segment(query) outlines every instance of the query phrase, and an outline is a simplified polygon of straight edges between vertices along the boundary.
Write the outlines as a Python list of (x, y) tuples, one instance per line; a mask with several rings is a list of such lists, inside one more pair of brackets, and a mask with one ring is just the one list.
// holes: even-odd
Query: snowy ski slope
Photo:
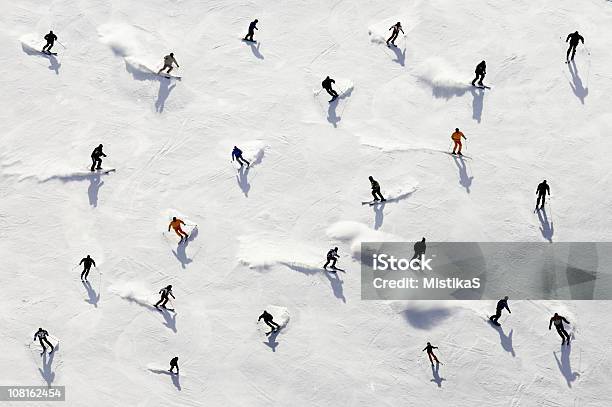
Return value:
[[(612, 344), (608, 302), (510, 301), (512, 314), (501, 317), (502, 329), (494, 329), (483, 320), (494, 310), (494, 302), (369, 302), (360, 300), (359, 242), (371, 240), (488, 241), (608, 241), (612, 236), (610, 180), (612, 66), (612, 3), (603, 0), (565, 1), (321, 1), (94, 0), (0, 1), (1, 88), (0, 209), (0, 258), (3, 292), (0, 298), (0, 385), (66, 385), (67, 406), (612, 406)], [(40, 325), (61, 341), (52, 360), (39, 357), (30, 338)], [(574, 337), (571, 348), (560, 349), (558, 335), (546, 327), (554, 311), (568, 317)], [(533, 213), (536, 185), (546, 177), (553, 192), (545, 220)], [(166, 230), (172, 215), (197, 226), (187, 245), (177, 246), (177, 237)], [(257, 318), (264, 308), (282, 314), (287, 327), (269, 338)], [(176, 315), (152, 310), (159, 288), (174, 286)], [(154, 75), (167, 53), (174, 51), (182, 81), (168, 80)], [(446, 155), (455, 126), (467, 135), (466, 161)], [(370, 199), (369, 174), (380, 182), (383, 193), (398, 198), (372, 208), (360, 202)], [(104, 166), (117, 171), (106, 175), (87, 173), (92, 149), (104, 143)], [(566, 36), (577, 29), (585, 38), (572, 65), (565, 65)], [(342, 272), (335, 276), (321, 271), (326, 251), (338, 245)], [(476, 63), (486, 59), (488, 91), (469, 87)], [(89, 253), (97, 263), (87, 287), (79, 281), (79, 260)], [(422, 350), (428, 340), (439, 347), (440, 369), (433, 372)], [(238, 172), (229, 154), (236, 144), (255, 165)], [(395, 50), (384, 46), (388, 28), (398, 20), (404, 25)], [(50, 28), (59, 36), (55, 57), (39, 54)], [(333, 105), (319, 84), (329, 74), (342, 95)], [(252, 19), (258, 18), (257, 45), (240, 41)], [(176, 378), (160, 372), (178, 354), (182, 374)], [(14, 406), (57, 404), (14, 402)]]

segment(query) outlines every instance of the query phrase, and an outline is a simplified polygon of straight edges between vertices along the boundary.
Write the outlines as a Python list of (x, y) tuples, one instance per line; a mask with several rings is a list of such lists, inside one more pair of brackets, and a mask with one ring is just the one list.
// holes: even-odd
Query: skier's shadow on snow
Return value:
[(44, 53), (27, 45), (22, 43), (22, 49), (26, 54), (36, 56), (44, 57), (48, 59), (50, 64), (49, 69), (54, 71), (59, 76), (59, 69), (61, 66), (57, 59), (54, 55)]
[(172, 312), (162, 307), (160, 307), (160, 311), (165, 320), (165, 321), (164, 325), (175, 333), (177, 333), (176, 322), (176, 312)]
[(248, 194), (250, 190), (251, 186), (248, 180), (248, 176), (250, 169), (251, 168), (243, 165), (238, 171), (236, 178), (238, 185), (242, 191), (244, 195), (248, 198)]
[(189, 243), (193, 241), (197, 237), (198, 233), (198, 228), (195, 226), (189, 235), (188, 239), (182, 242), (177, 244), (177, 249), (171, 251), (174, 255), (181, 264), (182, 268), (185, 269), (187, 265), (193, 261), (193, 260), (188, 257), (186, 253), (186, 248), (188, 247)]
[[(171, 91), (176, 87), (176, 82), (170, 86), (172, 79), (168, 79), (153, 72), (147, 72), (137, 68), (130, 64), (126, 60), (126, 71), (132, 75), (135, 80), (144, 81), (159, 81), (159, 88), (157, 100), (155, 102), (155, 108), (158, 113), (162, 113), (164, 110), (166, 101), (169, 96)], [(180, 78), (176, 78), (172, 80), (180, 81)]]
[(100, 294), (95, 291), (89, 281), (82, 281), (82, 283), (86, 290), (89, 298), (85, 301), (97, 308), (97, 304), (98, 304), (100, 298)]
[[(317, 274), (323, 272), (330, 283), (333, 292), (335, 297), (340, 299), (346, 303), (346, 299), (343, 293), (343, 281), (339, 279), (338, 273), (330, 273), (335, 275), (334, 277), (330, 276), (328, 271), (323, 270), (318, 268), (314, 268), (306, 266), (302, 266), (286, 262), (279, 263), (293, 270), (304, 274), (309, 275)], [(339, 271), (344, 271), (340, 269), (336, 269)]]
[(553, 354), (558, 367), (561, 372), (565, 378), (567, 383), (568, 387), (572, 388), (572, 384), (580, 375), (579, 373), (572, 370), (570, 359), (571, 345), (566, 345), (568, 346), (561, 345), (561, 359), (557, 358), (557, 353), (553, 351)]
[(435, 365), (431, 364), (433, 378), (429, 381), (436, 383), (438, 387), (442, 387), (442, 381), (444, 381), (447, 379), (440, 377), (439, 372), (439, 366), (440, 366), (437, 362)]
[(158, 374), (170, 375), (173, 385), (178, 389), (176, 390), (181, 391), (180, 379), (180, 375), (175, 373), (173, 373), (167, 370), (157, 369), (153, 369), (149, 368), (148, 370), (153, 373)]
[(552, 243), (552, 238), (554, 231), (554, 226), (552, 221), (549, 222), (546, 212), (545, 208), (544, 208), (537, 211), (538, 217), (541, 224), (540, 231), (543, 237), (547, 240)]
[(472, 108), (473, 106), (473, 119), (480, 123), (482, 115), (483, 107), (484, 94), (485, 90), (478, 87), (472, 87), (472, 89), (470, 90), (473, 97)]
[(507, 352), (511, 353), (512, 357), (516, 357), (516, 355), (513, 346), (513, 329), (507, 336), (504, 332), (502, 327), (497, 325), (493, 323), (489, 319), (489, 325), (497, 331), (499, 335), (502, 348)]
[(582, 81), (578, 73), (578, 70), (576, 66), (575, 61), (572, 61), (568, 64), (568, 68), (571, 75), (573, 83), (569, 83), (574, 93), (580, 100), (583, 105), (585, 103), (584, 99), (588, 96), (588, 88), (584, 88)]
[(338, 116), (336, 111), (338, 106), (339, 100), (347, 98), (351, 96), (353, 89), (351, 88), (346, 92), (340, 95), (333, 101), (329, 103), (327, 121), (337, 128), (337, 125), (340, 121), (342, 117)]
[(395, 53), (396, 59), (392, 60), (402, 66), (405, 66), (406, 53), (406, 49), (404, 46), (404, 50), (400, 50), (400, 48), (396, 46), (390, 46), (389, 48)]
[(50, 355), (46, 351), (42, 356), (42, 369), (38, 368), (41, 375), (49, 387), (55, 379), (55, 372), (52, 371), (52, 365), (55, 354), (59, 348), (59, 344), (55, 347), (54, 351)]
[(470, 193), (470, 188), (472, 184), (474, 178), (473, 176), (469, 176), (466, 161), (463, 157), (454, 155), (456, 156), (452, 156), (452, 157), (456, 166), (459, 171), (459, 182), (461, 186), (465, 188), (467, 193)]
[(259, 42), (259, 41), (255, 43), (251, 41), (248, 41), (243, 39), (242, 42), (249, 45), (252, 52), (255, 57), (263, 61), (264, 57), (260, 52), (260, 48), (261, 42)]
[(276, 339), (279, 334), (280, 330), (278, 328), (277, 330), (269, 334), (268, 337), (267, 341), (263, 342), (266, 346), (270, 347), (270, 349), (274, 352), (276, 351), (276, 347), (280, 344), (276, 340)]
[(100, 187), (105, 184), (102, 180), (102, 175), (109, 175), (102, 172), (92, 172), (88, 173), (77, 173), (72, 175), (58, 176), (53, 176), (39, 182), (44, 183), (54, 180), (58, 180), (63, 183), (74, 182), (78, 182), (87, 180), (91, 183), (88, 188), (88, 192), (89, 204), (93, 207), (97, 207), (98, 203), (98, 196)]
[(384, 210), (386, 203), (387, 202), (383, 202), (372, 205), (375, 216), (374, 225), (374, 229), (377, 230), (382, 226), (384, 219)]

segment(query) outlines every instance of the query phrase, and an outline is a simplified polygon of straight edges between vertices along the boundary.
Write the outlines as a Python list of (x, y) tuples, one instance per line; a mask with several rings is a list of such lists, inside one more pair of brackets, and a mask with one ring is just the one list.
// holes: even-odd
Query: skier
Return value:
[(249, 166), (250, 168), (250, 162), (243, 158), (242, 154), (242, 150), (241, 150), (236, 146), (234, 146), (234, 148), (232, 152), (232, 161), (236, 160), (240, 165), (241, 169), (242, 168), (244, 163), (246, 163), (248, 168)]
[(436, 356), (433, 352), (433, 349), (438, 349), (438, 347), (433, 346), (429, 343), (431, 342), (427, 342), (427, 346), (423, 349), (423, 351), (427, 350), (427, 353), (430, 361), (433, 367), (434, 361), (433, 363), (434, 359), (436, 363), (439, 364), (441, 364), (440, 363)]
[(80, 261), (79, 265), (83, 264), (84, 268), (81, 274), (81, 280), (83, 281), (87, 281), (87, 277), (90, 271), (92, 264), (95, 268), (96, 266), (95, 261), (89, 256), (91, 255), (86, 255), (88, 256), (84, 258)]
[[(548, 185), (546, 180), (543, 180), (543, 182), (539, 184), (536, 190), (536, 193), (538, 196), (536, 204), (536, 210), (545, 208), (544, 207), (546, 194), (550, 195), (550, 190), (549, 185)], [(541, 202), (541, 207), (540, 204), (540, 200)]]
[(252, 42), (257, 42), (253, 39), (254, 31), (259, 29), (256, 26), (257, 22), (258, 24), (258, 19), (256, 19), (250, 23), (249, 26), (247, 35), (244, 38), (244, 40)]
[(173, 69), (173, 64), (176, 64), (176, 67), (179, 68), (179, 65), (174, 57), (174, 53), (170, 53), (170, 54), (165, 56), (164, 59), (164, 66), (158, 71), (158, 75), (162, 73), (165, 69), (168, 69), (166, 73), (169, 74)]
[(386, 200), (382, 195), (380, 191), (380, 186), (378, 182), (371, 176), (369, 176), (369, 180), (371, 184), (372, 192), (373, 198), (374, 196), (374, 201), (378, 201), (380, 200), (384, 202)]
[(178, 358), (179, 360), (178, 356), (173, 357), (170, 362), (170, 367), (169, 371), (170, 373), (174, 373), (173, 369), (176, 367), (176, 374), (178, 375), (179, 373)]
[(559, 335), (562, 339), (562, 346), (567, 341), (568, 346), (571, 338), (564, 328), (563, 322), (570, 324), (566, 318), (555, 313), (553, 317), (551, 317), (549, 324), (549, 330), (551, 329), (551, 325), (554, 323), (556, 329)]
[(397, 23), (389, 28), (389, 30), (393, 30), (391, 35), (387, 41), (386, 42), (387, 46), (391, 46), (390, 45), (396, 46), (395, 45), (394, 41), (396, 40), (400, 30), (401, 31), (403, 35), (404, 33), (400, 22), (397, 22)]
[(184, 238), (185, 242), (188, 238), (188, 234), (181, 229), (181, 225), (185, 225), (185, 223), (180, 219), (175, 218), (177, 217), (173, 217), (172, 221), (170, 223), (168, 228), (168, 232), (170, 232), (170, 228), (173, 228), (176, 234), (181, 238), (179, 242), (179, 243), (183, 241)]
[(57, 39), (57, 37), (53, 32), (51, 29), (50, 32), (44, 36), (44, 38), (47, 42), (45, 46), (43, 48), (41, 52), (46, 53), (51, 53), (51, 48), (53, 47), (54, 43)]
[(331, 261), (331, 267), (333, 270), (331, 271), (335, 273), (336, 265), (336, 263), (339, 258), (338, 251), (338, 247), (334, 247), (334, 248), (329, 250), (327, 254), (327, 260), (323, 268), (327, 270), (327, 267)]
[(489, 317), (490, 321), (495, 324), (499, 326), (498, 320), (501, 316), (502, 312), (504, 308), (510, 313), (511, 313), (507, 302), (509, 298), (510, 297), (506, 296), (504, 298), (499, 300), (496, 307), (496, 314)]
[(266, 335), (268, 335), (273, 332), (275, 332), (280, 329), (279, 325), (273, 321), (273, 316), (265, 310), (264, 310), (262, 314), (261, 314), (258, 319), (258, 323), (262, 318), (266, 324), (271, 328), (271, 330), (268, 334), (267, 332)]
[(51, 349), (49, 353), (53, 353), (54, 349), (53, 345), (48, 341), (47, 336), (49, 335), (47, 331), (42, 329), (43, 328), (39, 328), (37, 332), (36, 332), (34, 336), (34, 340), (38, 339), (43, 350), (41, 353), (41, 355), (45, 353), (46, 352), (46, 348), (43, 342), (45, 342)]
[(330, 102), (335, 100), (339, 95), (336, 91), (332, 89), (332, 84), (336, 82), (328, 76), (322, 81), (322, 86), (328, 93), (328, 94), (332, 96), (332, 98)]
[(411, 260), (420, 258), (420, 257), (425, 255), (426, 249), (426, 239), (424, 236), (421, 241), (416, 242), (414, 245), (414, 254)]
[(168, 285), (167, 287), (163, 288), (159, 291), (159, 294), (161, 294), (161, 298), (160, 299), (155, 305), (156, 308), (163, 307), (161, 308), (166, 308), (166, 304), (169, 300), (169, 296), (171, 296), (174, 300), (175, 298), (172, 292), (172, 285)]
[[(582, 37), (577, 31), (573, 33), (571, 33), (567, 36), (566, 41), (567, 43), (569, 40), (569, 47), (567, 51), (566, 60), (568, 62), (573, 61), (576, 52), (576, 48), (580, 41), (584, 44), (584, 37)], [(570, 56), (570, 52), (571, 54), (571, 59)]]
[(475, 85), (476, 80), (479, 80), (478, 85), (482, 87), (483, 86), (483, 80), (486, 74), (486, 64), (484, 60), (483, 60), (476, 66), (475, 71), (476, 76), (472, 82), (472, 86), (476, 86)]
[(102, 150), (104, 145), (100, 144), (99, 146), (94, 149), (91, 155), (92, 161), (91, 171), (93, 172), (95, 168), (96, 169), (98, 170), (102, 169), (101, 164), (102, 166), (102, 162), (101, 157), (106, 157)]
[(461, 152), (462, 148), (461, 138), (467, 140), (467, 139), (463, 133), (458, 129), (460, 128), (456, 128), (454, 133), (452, 133), (451, 138), (453, 140), (454, 144), (452, 155), (456, 154), (462, 156)]

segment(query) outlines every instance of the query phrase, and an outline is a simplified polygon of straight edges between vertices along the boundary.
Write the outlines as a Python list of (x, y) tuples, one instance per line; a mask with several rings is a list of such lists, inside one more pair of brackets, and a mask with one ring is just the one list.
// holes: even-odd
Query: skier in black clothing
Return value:
[(426, 350), (430, 361), (433, 366), (434, 362), (434, 359), (437, 364), (441, 364), (440, 363), (435, 354), (433, 353), (433, 349), (438, 349), (438, 347), (433, 346), (429, 343), (431, 342), (427, 342), (427, 346), (422, 350), (424, 351)]
[[(584, 37), (582, 37), (577, 31), (573, 33), (572, 33), (567, 36), (566, 41), (567, 43), (569, 40), (569, 47), (567, 51), (566, 60), (568, 62), (573, 61), (576, 52), (576, 48), (580, 41), (584, 44)], [(570, 52), (571, 54), (571, 59), (570, 56)]]
[(254, 34), (254, 30), (258, 30), (258, 28), (256, 26), (257, 22), (258, 24), (258, 19), (256, 19), (250, 23), (249, 26), (247, 35), (244, 38), (244, 40), (253, 42), (257, 42), (253, 39)]
[(86, 281), (92, 265), (96, 267), (95, 261), (89, 256), (91, 255), (86, 255), (88, 256), (84, 258), (80, 261), (79, 265), (83, 264), (84, 268), (81, 274), (81, 279), (82, 281)]
[(380, 200), (384, 202), (386, 200), (382, 195), (380, 191), (380, 186), (378, 182), (371, 176), (369, 176), (369, 180), (371, 184), (372, 192), (373, 198), (374, 196), (374, 201), (378, 201)]
[(336, 82), (328, 76), (322, 81), (322, 86), (328, 93), (328, 94), (332, 96), (332, 100), (331, 101), (335, 100), (339, 95), (336, 91), (332, 89), (332, 84)]
[(562, 339), (562, 346), (567, 341), (568, 346), (571, 338), (564, 328), (563, 322), (570, 324), (568, 320), (562, 316), (561, 316), (556, 313), (551, 318), (549, 324), (549, 330), (551, 329), (551, 325), (554, 323), (556, 329), (559, 335)]
[(103, 146), (101, 143), (99, 146), (94, 149), (91, 155), (92, 161), (91, 171), (93, 172), (96, 168), (97, 169), (99, 170), (103, 168), (101, 167), (102, 163), (101, 157), (106, 157), (102, 150)]
[(41, 52), (46, 53), (51, 53), (51, 48), (53, 47), (54, 43), (57, 39), (57, 36), (53, 33), (52, 29), (49, 33), (44, 36), (44, 38), (47, 42), (46, 44), (43, 48)]
[(397, 38), (399, 31), (401, 31), (403, 35), (404, 33), (400, 22), (397, 22), (397, 23), (389, 28), (389, 30), (393, 30), (391, 35), (387, 41), (386, 42), (387, 46), (390, 46), (390, 44), (394, 46), (395, 46), (394, 42)]
[[(539, 209), (543, 209), (545, 204), (545, 198), (547, 193), (550, 197), (550, 190), (549, 185), (548, 185), (546, 180), (543, 180), (543, 182), (539, 184), (536, 190), (536, 193), (538, 196), (536, 204), (536, 210)], [(540, 203), (541, 201), (541, 205), (540, 207)]]
[(168, 285), (167, 287), (163, 288), (158, 293), (162, 295), (161, 296), (160, 300), (155, 304), (156, 309), (160, 307), (165, 308), (167, 307), (165, 306), (169, 300), (169, 296), (171, 296), (174, 300), (175, 298), (172, 292), (172, 285)]
[(243, 158), (242, 154), (242, 150), (241, 150), (236, 146), (234, 146), (232, 153), (232, 161), (237, 161), (240, 165), (242, 169), (243, 164), (246, 163), (248, 168), (249, 166), (250, 168), (250, 162)]
[(425, 254), (426, 250), (426, 239), (424, 236), (421, 241), (416, 242), (414, 245), (414, 254), (411, 260), (420, 258), (421, 256)]
[(268, 335), (273, 332), (274, 332), (281, 328), (278, 324), (273, 321), (273, 316), (265, 310), (264, 310), (262, 314), (261, 314), (258, 319), (258, 323), (262, 318), (266, 324), (271, 328), (271, 330), (268, 334), (267, 332), (266, 335)]
[(36, 332), (34, 336), (34, 340), (38, 339), (43, 350), (41, 353), (41, 355), (46, 352), (46, 348), (44, 343), (46, 343), (51, 349), (49, 353), (53, 353), (54, 349), (53, 345), (48, 341), (47, 336), (49, 335), (47, 331), (42, 329), (43, 328), (39, 328), (37, 332)]
[(498, 320), (501, 316), (502, 312), (504, 308), (510, 313), (511, 313), (507, 302), (509, 298), (510, 297), (506, 296), (504, 298), (499, 300), (496, 307), (496, 314), (489, 317), (490, 321), (495, 324), (499, 326)]
[(483, 83), (484, 78), (486, 74), (486, 64), (484, 60), (483, 60), (476, 66), (475, 73), (476, 75), (473, 81), (472, 80), (472, 85), (475, 86), (475, 82), (479, 79), (478, 84), (480, 86), (484, 86)]
[(323, 267), (325, 270), (331, 261), (331, 267), (332, 269), (336, 269), (336, 263), (339, 258), (338, 253), (338, 247), (334, 247), (334, 248), (329, 250), (327, 254), (327, 261)]
[(169, 371), (170, 373), (174, 373), (173, 369), (176, 367), (176, 374), (178, 375), (179, 373), (178, 358), (179, 360), (178, 356), (173, 357), (170, 362), (170, 367)]

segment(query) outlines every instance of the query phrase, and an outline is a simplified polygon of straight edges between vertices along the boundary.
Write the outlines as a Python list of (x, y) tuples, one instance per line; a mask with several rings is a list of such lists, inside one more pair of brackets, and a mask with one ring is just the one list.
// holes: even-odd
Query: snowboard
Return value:
[(101, 168), (103, 169), (96, 169), (93, 171), (88, 172), (91, 173), (95, 173), (108, 174), (112, 172), (114, 172), (117, 170), (114, 168), (107, 169)]
[(380, 201), (362, 201), (362, 205), (368, 204), (368, 205), (372, 206), (378, 204), (380, 204), (385, 202), (387, 201), (382, 201), (378, 200)]
[(175, 79), (180, 80), (183, 78), (179, 76), (177, 76), (161, 73), (157, 74), (157, 75), (163, 77), (167, 79)]
[(46, 55), (50, 55), (57, 56), (57, 53), (53, 52), (40, 51), (40, 53)]
[(482, 89), (491, 89), (491, 87), (484, 85), (471, 85), (471, 86)]
[(175, 309), (171, 308), (164, 307), (158, 306), (160, 307), (155, 307), (155, 305), (153, 305), (159, 312), (163, 312), (165, 310), (171, 312), (176, 313)]
[(240, 39), (244, 42), (248, 43), (252, 43), (254, 44), (258, 42), (255, 40), (248, 40), (244, 38)]

